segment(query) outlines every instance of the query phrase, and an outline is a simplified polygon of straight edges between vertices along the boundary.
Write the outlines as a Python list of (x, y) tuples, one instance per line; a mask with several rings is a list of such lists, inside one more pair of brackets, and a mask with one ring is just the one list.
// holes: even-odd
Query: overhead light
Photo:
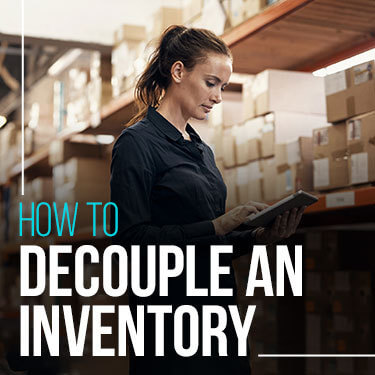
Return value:
[(371, 49), (371, 50), (361, 53), (352, 57), (333, 64), (321, 69), (317, 70), (312, 73), (315, 76), (324, 77), (328, 75), (332, 74), (348, 69), (352, 67), (375, 59), (375, 49)]
[(7, 118), (5, 116), (1, 116), (0, 114), (0, 128), (2, 128), (7, 122)]
[(73, 49), (66, 53), (51, 66), (48, 71), (48, 74), (52, 76), (56, 76), (58, 75), (71, 65), (82, 53), (82, 49)]
[(97, 135), (96, 137), (96, 141), (101, 144), (107, 145), (112, 143), (114, 141), (115, 137), (111, 135)]

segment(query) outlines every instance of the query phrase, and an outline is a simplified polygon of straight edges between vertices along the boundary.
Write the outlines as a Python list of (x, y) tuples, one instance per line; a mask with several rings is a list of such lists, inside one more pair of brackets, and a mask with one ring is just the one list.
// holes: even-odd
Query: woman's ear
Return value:
[(180, 83), (182, 79), (184, 72), (184, 65), (181, 61), (177, 61), (172, 65), (171, 69), (171, 73), (172, 79), (175, 83)]

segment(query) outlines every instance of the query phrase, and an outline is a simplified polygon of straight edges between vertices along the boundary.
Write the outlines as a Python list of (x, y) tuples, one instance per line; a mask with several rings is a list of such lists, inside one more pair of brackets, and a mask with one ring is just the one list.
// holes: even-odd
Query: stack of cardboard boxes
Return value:
[[(340, 269), (342, 254), (347, 250), (342, 233), (338, 232), (308, 232), (305, 239), (305, 284), (306, 338), (306, 353), (346, 354), (350, 353), (355, 354), (369, 353), (374, 344), (373, 334), (374, 328), (372, 316), (374, 312), (374, 298), (371, 272), (346, 269)], [(375, 362), (352, 358), (308, 358), (306, 364), (306, 375), (334, 374), (369, 374), (375, 372)]]
[(17, 154), (17, 131), (15, 123), (9, 123), (1, 130), (0, 135), (0, 183), (5, 184), (8, 180), (9, 173), (13, 166), (17, 163), (18, 159)]
[(200, 13), (203, 5), (201, 0), (192, 0), (183, 7), (161, 7), (154, 13), (151, 25), (150, 27), (140, 25), (124, 24), (114, 32), (114, 48), (112, 52), (112, 87), (113, 97), (117, 97), (122, 93), (134, 88), (137, 78), (143, 71), (153, 49), (155, 47), (156, 41), (167, 27), (171, 25), (180, 25), (185, 24)]
[(210, 114), (209, 122), (215, 129), (215, 135), (211, 140), (218, 165), (223, 168), (223, 176), (228, 188), (228, 196), (227, 207), (231, 208), (250, 200), (259, 201), (275, 201), (299, 189), (312, 191), (312, 142), (311, 138), (313, 130), (326, 125), (324, 94), (324, 83), (322, 79), (307, 73), (272, 70), (267, 70), (253, 77), (249, 77), (243, 86), (242, 93), (238, 92), (224, 93), (221, 111)]
[[(56, 132), (60, 132), (66, 128), (77, 129), (83, 125), (89, 125), (96, 126), (100, 124), (100, 111), (102, 106), (109, 102), (112, 98), (111, 86), (112, 70), (110, 56), (103, 55), (96, 51), (83, 51), (75, 57), (74, 61), (68, 65), (66, 69), (56, 73), (55, 80), (53, 87), (53, 124)], [(63, 58), (68, 59), (73, 55), (71, 51)]]
[(180, 6), (165, 6), (158, 8), (153, 15), (152, 22), (146, 26), (131, 24), (124, 24), (115, 31), (114, 36), (114, 48), (112, 54), (112, 87), (113, 97), (117, 97), (124, 92), (133, 89), (137, 77), (142, 73), (152, 51), (160, 35), (171, 25), (186, 25), (190, 27), (205, 28), (210, 30), (220, 35), (228, 28), (234, 27), (263, 10), (267, 6), (276, 1), (268, 0), (227, 0), (223, 1), (215, 0), (206, 1), (200, 0), (190, 0), (185, 2)]
[(134, 87), (136, 78), (145, 65), (146, 61), (145, 53), (147, 37), (146, 27), (133, 25), (122, 25), (119, 29), (115, 31), (114, 40), (114, 47), (112, 51), (112, 91), (113, 97), (117, 97), (122, 93)]
[(252, 17), (264, 10), (268, 6), (272, 4), (277, 2), (279, 0), (226, 0), (222, 2), (228, 15), (227, 27), (232, 27), (236, 26), (241, 23), (247, 19)]
[(375, 112), (375, 65), (374, 60), (353, 67), (344, 71), (327, 76), (325, 80), (327, 112), (327, 119), (335, 125), (330, 128), (319, 129), (314, 132), (314, 187), (318, 190), (326, 190), (345, 187), (358, 184), (368, 183), (375, 180)]
[[(258, 353), (276, 353), (278, 345), (278, 325), (280, 322), (280, 313), (278, 310), (277, 298), (273, 296), (265, 296), (264, 288), (254, 288), (254, 296), (247, 296), (246, 293), (249, 275), (249, 270), (251, 259), (251, 255), (245, 255), (238, 258), (233, 262), (235, 273), (237, 288), (237, 301), (239, 310), (242, 318), (244, 319), (247, 310), (249, 306), (256, 306), (254, 315), (248, 338), (250, 349), (252, 372), (261, 375), (275, 375), (279, 373), (278, 362), (276, 358), (271, 361), (258, 357)], [(269, 253), (269, 261), (272, 275), (275, 271), (274, 262), (275, 260), (274, 253)], [(262, 276), (260, 271), (256, 278), (261, 280)]]
[[(65, 205), (67, 208), (72, 218), (76, 208), (75, 204), (78, 203), (76, 221), (76, 230), (81, 230), (93, 227), (93, 206), (85, 202), (101, 202), (104, 204), (110, 201), (109, 183), (110, 171), (110, 165), (104, 147), (98, 144), (79, 143), (57, 140), (51, 144), (50, 151), (49, 162), (53, 169), (53, 181), (54, 199), (59, 213), (63, 213)], [(96, 207), (96, 226), (100, 226), (103, 222), (103, 204)], [(106, 216), (109, 218), (109, 211)]]

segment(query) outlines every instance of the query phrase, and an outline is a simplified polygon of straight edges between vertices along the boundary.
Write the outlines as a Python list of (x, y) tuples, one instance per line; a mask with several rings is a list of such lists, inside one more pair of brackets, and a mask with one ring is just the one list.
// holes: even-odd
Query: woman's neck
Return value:
[(166, 94), (161, 103), (157, 109), (158, 112), (164, 117), (179, 130), (182, 134), (186, 134), (186, 126), (189, 118), (185, 117), (183, 113), (180, 106), (176, 102), (171, 95)]

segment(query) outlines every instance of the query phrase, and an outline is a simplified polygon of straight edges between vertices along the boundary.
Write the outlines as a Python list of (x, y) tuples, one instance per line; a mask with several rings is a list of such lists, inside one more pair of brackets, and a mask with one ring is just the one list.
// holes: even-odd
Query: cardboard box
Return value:
[(244, 5), (243, 3), (245, 18), (249, 18), (257, 14), (264, 8), (267, 6), (267, 0), (244, 0)]
[(326, 125), (326, 119), (324, 115), (307, 114), (295, 112), (273, 112), (275, 113), (270, 113), (264, 116), (264, 126), (262, 130), (261, 149), (261, 157), (269, 157), (275, 155), (275, 144), (290, 142), (295, 140), (300, 137), (311, 137), (313, 130)]
[(54, 198), (53, 185), (52, 178), (44, 177), (39, 177), (32, 180), (33, 201), (38, 202), (42, 202), (40, 201), (48, 202), (52, 202)]
[(262, 174), (259, 161), (255, 161), (243, 166), (239, 166), (236, 168), (237, 186), (238, 198), (239, 204), (244, 204), (250, 201), (255, 201), (262, 202), (262, 180), (263, 174)]
[(53, 186), (56, 187), (63, 185), (66, 181), (67, 182), (65, 179), (65, 166), (62, 162), (61, 164), (58, 164), (53, 167), (52, 172)]
[(68, 102), (73, 102), (86, 95), (87, 91), (87, 85), (90, 78), (90, 72), (88, 64), (86, 65), (88, 66), (69, 69), (67, 76), (67, 96), (66, 98)]
[(183, 25), (191, 16), (191, 9), (188, 5), (187, 7), (162, 7), (157, 10), (154, 15), (153, 18), (154, 21), (151, 33), (151, 38), (159, 38), (164, 31), (171, 25)]
[(349, 157), (349, 182), (352, 184), (364, 183), (368, 182), (375, 181), (375, 112), (370, 113), (353, 118), (347, 121), (346, 125), (347, 129), (347, 137)]
[[(35, 135), (36, 131), (35, 130), (30, 128), (31, 127), (26, 127), (24, 130), (24, 155), (27, 156), (31, 155), (34, 151), (36, 149), (35, 144)], [(16, 140), (17, 146), (16, 145), (17, 150), (17, 157), (20, 161), (22, 157), (22, 132), (18, 130), (17, 135), (17, 142)]]
[(222, 142), (223, 158), (224, 164), (226, 168), (234, 167), (236, 164), (235, 145), (235, 141), (236, 127), (231, 127), (233, 128), (224, 129), (223, 134)]
[(264, 121), (263, 117), (259, 117), (246, 121), (245, 123), (238, 126), (235, 137), (236, 156), (236, 160), (238, 164), (245, 164), (251, 161), (259, 159), (261, 155), (260, 149), (261, 145), (262, 131), (264, 125)]
[(236, 184), (237, 182), (237, 172), (236, 168), (229, 168), (231, 169), (226, 169), (225, 168), (223, 178), (224, 176), (224, 181), (227, 187), (227, 197), (226, 206), (227, 210), (229, 210), (236, 207), (239, 203)]
[(255, 104), (252, 91), (253, 79), (248, 79), (242, 86), (242, 90), (243, 112), (243, 119), (249, 119), (254, 117), (255, 115)]
[(222, 127), (223, 123), (223, 104), (221, 101), (221, 103), (214, 105), (207, 117), (209, 126), (214, 127)]
[(121, 42), (126, 41), (132, 40), (133, 41), (142, 41), (147, 39), (147, 31), (145, 26), (140, 25), (136, 25), (124, 24), (119, 27), (119, 28), (115, 30), (114, 37), (114, 45), (116, 46), (120, 44)]
[(73, 157), (81, 157), (100, 158), (104, 156), (104, 151), (102, 145), (96, 144), (86, 143), (82, 143), (66, 141), (56, 139), (51, 142), (49, 150), (49, 164), (52, 166), (62, 163)]
[(232, 92), (226, 91), (222, 93), (223, 102), (222, 100), (223, 110), (223, 127), (231, 127), (244, 121), (243, 114), (243, 109), (242, 92)]
[(249, 191), (248, 187), (249, 177), (249, 173), (248, 166), (246, 165), (244, 166), (240, 166), (236, 167), (236, 175), (237, 179), (236, 186), (237, 187), (239, 204), (244, 204), (249, 201)]
[(142, 41), (132, 41), (123, 41), (112, 50), (112, 55), (111, 59), (112, 63), (112, 76), (113, 96), (116, 97), (122, 93), (134, 87), (137, 75), (138, 75), (144, 70), (149, 53), (149, 48), (146, 47), (146, 42)]
[(243, 0), (231, 0), (229, 1), (228, 12), (228, 20), (231, 27), (234, 27), (241, 23), (245, 20), (244, 4)]
[(74, 157), (65, 162), (65, 178), (66, 182), (76, 186), (82, 185), (82, 183), (87, 184), (93, 183), (92, 184), (98, 186), (109, 186), (110, 172), (110, 166), (106, 160), (101, 159)]
[(209, 145), (210, 145), (213, 151), (216, 160), (219, 159), (223, 159), (224, 155), (223, 148), (223, 129), (218, 126), (213, 128), (212, 141)]
[(300, 137), (296, 141), (283, 144), (277, 144), (275, 150), (275, 157), (277, 169), (277, 180), (278, 198), (281, 198), (301, 189), (305, 191), (312, 191), (313, 189), (312, 147), (312, 137)]
[(327, 118), (329, 122), (337, 122), (368, 112), (375, 110), (375, 62), (371, 61), (353, 67), (343, 71), (325, 77), (325, 86), (327, 113)]
[(256, 75), (252, 90), (255, 103), (255, 111), (257, 116), (276, 111), (298, 112), (300, 113), (326, 115), (326, 110), (324, 96), (324, 82), (323, 78), (314, 76), (310, 73), (286, 71), (282, 70), (266, 70)]
[(264, 158), (270, 157), (274, 155), (275, 149), (275, 129), (274, 118), (273, 114), (271, 114), (264, 117), (264, 124), (261, 130), (262, 131), (261, 140), (261, 157)]
[(86, 125), (90, 123), (90, 117), (89, 104), (88, 100), (87, 85), (86, 90), (84, 94), (75, 100), (67, 103), (67, 107), (66, 123), (67, 127), (72, 128), (78, 128), (84, 124)]
[(105, 55), (97, 51), (96, 51), (91, 54), (90, 69), (90, 81), (97, 78), (101, 78), (103, 81), (110, 82), (112, 77), (112, 68), (111, 55)]
[(288, 167), (280, 172), (279, 171), (280, 168), (277, 169), (276, 182), (276, 199), (279, 199), (285, 197), (289, 195), (295, 191), (295, 184), (294, 182), (296, 178), (296, 167), (297, 166), (293, 165)]
[(92, 127), (96, 127), (100, 125), (101, 121), (101, 117), (100, 115), (102, 107), (103, 106), (108, 103), (112, 100), (112, 87), (111, 82), (105, 81), (101, 78), (95, 78), (90, 81), (87, 88), (89, 108), (90, 110), (90, 123)]
[(313, 174), (314, 188), (318, 190), (326, 190), (335, 188), (348, 186), (349, 182), (346, 131), (346, 123), (340, 124), (323, 128), (314, 130), (313, 135)]
[(227, 22), (228, 4), (228, 0), (222, 2), (216, 1), (202, 1), (202, 5), (201, 12), (192, 19), (188, 20), (185, 24), (186, 26), (196, 28), (204, 28), (209, 30), (213, 32), (217, 35), (223, 35), (225, 27), (229, 22)]
[(263, 202), (262, 184), (263, 174), (261, 169), (261, 165), (260, 161), (253, 161), (248, 164), (248, 200), (256, 201), (259, 202)]
[(216, 164), (216, 165), (222, 176), (224, 176), (224, 172), (225, 168), (224, 163), (222, 159), (217, 159), (215, 160)]
[(277, 171), (276, 162), (274, 157), (261, 160), (261, 166), (263, 174), (262, 190), (262, 194), (264, 201), (269, 202), (275, 201), (278, 198), (277, 193)]
[(235, 147), (236, 161), (238, 165), (242, 165), (246, 164), (249, 160), (249, 147), (248, 140), (247, 127), (245, 124), (241, 124), (236, 128), (235, 139)]
[[(102, 202), (103, 204), (96, 207), (96, 223), (99, 224), (103, 222), (103, 205), (110, 201), (110, 192), (109, 183), (91, 183), (85, 180), (77, 184), (70, 183), (66, 183), (63, 185), (55, 188), (55, 200), (57, 207), (58, 214), (62, 215), (65, 203), (68, 203), (68, 210), (71, 218), (73, 218), (76, 203), (78, 203), (76, 221), (76, 228), (80, 229), (93, 226), (93, 206), (85, 204), (88, 202)], [(109, 212), (107, 212), (107, 220), (109, 220)]]

